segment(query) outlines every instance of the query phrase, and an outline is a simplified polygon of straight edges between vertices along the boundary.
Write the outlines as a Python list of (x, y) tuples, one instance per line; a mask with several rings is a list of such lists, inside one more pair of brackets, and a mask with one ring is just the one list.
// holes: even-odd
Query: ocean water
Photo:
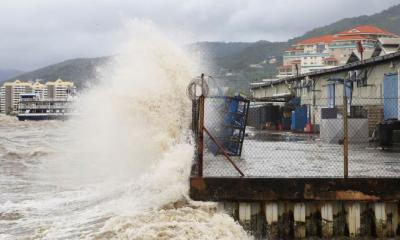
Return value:
[(76, 105), (79, 116), (67, 121), (18, 122), (15, 117), (0, 115), (0, 239), (246, 239), (250, 238), (240, 225), (225, 213), (218, 211), (215, 203), (193, 202), (188, 197), (188, 179), (194, 150), (189, 129), (190, 117), (190, 102), (185, 93), (187, 84), (200, 70), (198, 63), (189, 55), (150, 24), (132, 20), (127, 25), (126, 39), (115, 48), (120, 54), (107, 64), (98, 68), (98, 84), (81, 93)]

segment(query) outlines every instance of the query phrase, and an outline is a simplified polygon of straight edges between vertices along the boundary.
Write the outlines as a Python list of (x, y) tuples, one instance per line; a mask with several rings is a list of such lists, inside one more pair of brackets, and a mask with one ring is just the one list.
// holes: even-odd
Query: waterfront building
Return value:
[(34, 93), (37, 97), (42, 99), (45, 98), (46, 87), (47, 86), (39, 81), (41, 80), (39, 80), (35, 81), (32, 85), (32, 93)]
[(76, 90), (74, 83), (69, 81), (65, 81), (61, 79), (57, 79), (56, 81), (52, 82), (48, 82), (44, 84), (39, 81), (32, 82), (34, 81), (25, 82), (20, 80), (16, 80), (13, 82), (5, 82), (0, 88), (0, 113), (7, 114), (13, 114), (17, 112), (21, 94), (32, 93), (36, 95), (38, 99), (66, 100), (75, 94)]
[[(396, 52), (380, 56), (376, 56), (362, 61), (358, 61), (332, 68), (290, 76), (273, 82), (266, 82), (254, 83), (251, 87), (251, 91), (254, 99), (274, 103), (277, 99), (281, 101), (282, 96), (288, 96), (299, 99), (301, 106), (306, 107), (308, 112), (308, 123), (319, 127), (321, 120), (322, 109), (328, 108), (343, 109), (343, 100), (344, 92), (349, 97), (348, 108), (352, 111), (365, 113), (367, 121), (369, 133), (371, 135), (377, 123), (387, 119), (393, 118), (400, 119), (400, 50)], [(343, 78), (348, 83), (345, 87)]]
[[(279, 72), (277, 77), (280, 78), (326, 69), (344, 65), (348, 63), (350, 58), (355, 56), (360, 60), (364, 60), (372, 57), (374, 51), (381, 37), (386, 39), (399, 37), (397, 35), (371, 25), (362, 25), (331, 35), (327, 35), (306, 39), (296, 43), (289, 49), (285, 51), (283, 58), (283, 65), (278, 68)], [(386, 42), (390, 42), (390, 40), (386, 40)]]
[(15, 80), (14, 82), (8, 82), (4, 83), (2, 87), (0, 89), (0, 112), (2, 113), (9, 114), (11, 113), (18, 108), (19, 101), (20, 95), (25, 93), (32, 92), (32, 84), (27, 82), (23, 82), (19, 80)]
[(61, 79), (57, 79), (56, 81), (52, 82), (48, 82), (45, 84), (46, 88), (45, 87), (44, 97), (48, 99), (65, 100), (69, 97), (75, 94), (76, 89), (73, 82), (67, 81), (65, 81)]

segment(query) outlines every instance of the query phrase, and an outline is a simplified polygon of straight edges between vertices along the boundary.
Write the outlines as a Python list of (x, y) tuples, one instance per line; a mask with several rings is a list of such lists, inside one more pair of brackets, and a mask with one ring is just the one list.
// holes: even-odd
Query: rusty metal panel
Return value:
[(350, 178), (346, 179), (340, 178), (202, 178), (192, 177), (190, 180), (190, 197), (195, 200), (212, 201), (275, 201), (279, 200), (300, 201), (310, 200), (325, 201), (400, 201), (400, 179), (396, 178), (375, 178), (371, 179), (363, 178)]

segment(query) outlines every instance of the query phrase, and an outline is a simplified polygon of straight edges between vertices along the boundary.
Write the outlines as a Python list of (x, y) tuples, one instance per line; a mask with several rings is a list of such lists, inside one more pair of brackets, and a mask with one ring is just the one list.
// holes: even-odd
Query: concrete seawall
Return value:
[(314, 237), (319, 238), (336, 238), (340, 237), (361, 238), (367, 237), (372, 238), (393, 238), (399, 235), (399, 211), (399, 207), (398, 203), (392, 202), (372, 202), (350, 201), (311, 201), (301, 202), (279, 201), (272, 201), (262, 202), (258, 201), (256, 202), (221, 202), (219, 206), (239, 221), (242, 226), (254, 236), (258, 239), (295, 239), (310, 238)]
[(196, 200), (219, 202), (219, 206), (243, 225), (245, 229), (258, 239), (287, 239), (318, 238), (339, 238), (343, 237), (358, 238), (393, 238), (400, 235), (399, 228), (400, 179), (392, 178), (248, 178), (203, 178), (191, 177), (190, 197)]

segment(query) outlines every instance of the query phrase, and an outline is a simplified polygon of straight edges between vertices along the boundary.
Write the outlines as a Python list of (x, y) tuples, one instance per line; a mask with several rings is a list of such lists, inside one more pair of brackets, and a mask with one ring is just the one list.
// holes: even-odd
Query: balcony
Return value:
[(293, 52), (289, 53), (284, 53), (283, 57), (308, 57), (313, 56), (322, 57), (326, 57), (330, 55), (327, 53), (322, 53), (316, 52), (310, 53), (298, 52), (300, 53), (296, 52)]
[[(357, 48), (357, 44), (356, 43), (348, 42), (343, 42), (339, 43), (333, 43), (329, 44), (329, 48)], [(365, 48), (371, 48), (371, 49), (375, 47), (373, 43), (369, 43), (367, 44), (363, 43), (362, 46)]]

